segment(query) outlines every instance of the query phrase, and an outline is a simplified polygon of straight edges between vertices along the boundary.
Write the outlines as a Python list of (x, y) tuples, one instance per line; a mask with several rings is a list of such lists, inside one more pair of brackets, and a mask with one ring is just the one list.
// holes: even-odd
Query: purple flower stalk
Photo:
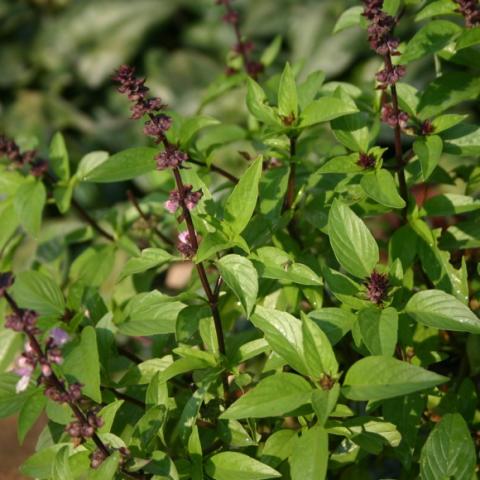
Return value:
[[(216, 5), (223, 5), (226, 11), (225, 15), (222, 17), (223, 21), (231, 25), (232, 25), (236, 38), (236, 43), (232, 49), (234, 53), (242, 57), (243, 66), (247, 74), (253, 78), (257, 78), (259, 74), (263, 71), (263, 66), (261, 63), (251, 59), (250, 54), (254, 49), (254, 45), (252, 41), (244, 39), (240, 31), (239, 22), (239, 12), (232, 7), (232, 0), (216, 0)], [(232, 75), (238, 72), (234, 67), (227, 67), (226, 72), (227, 75)]]
[(407, 112), (399, 111), (397, 116), (394, 108), (391, 103), (387, 103), (382, 106), (381, 113), (381, 120), (393, 128), (398, 125), (402, 130), (406, 128), (409, 118)]
[(158, 170), (163, 170), (171, 168), (177, 168), (181, 166), (183, 162), (188, 161), (188, 155), (172, 145), (167, 145), (164, 151), (161, 152), (155, 156), (156, 164)]

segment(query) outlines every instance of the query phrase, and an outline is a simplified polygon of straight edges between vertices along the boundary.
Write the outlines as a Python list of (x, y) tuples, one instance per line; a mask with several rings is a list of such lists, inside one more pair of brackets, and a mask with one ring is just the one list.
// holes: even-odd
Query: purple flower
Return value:
[(179, 150), (174, 146), (169, 145), (165, 150), (157, 154), (155, 158), (158, 170), (164, 170), (170, 168), (178, 168), (182, 163), (188, 159), (187, 154)]
[(377, 81), (380, 83), (379, 88), (381, 89), (385, 89), (389, 86), (396, 84), (405, 74), (406, 70), (405, 66), (401, 65), (392, 66), (392, 68), (386, 67), (378, 72), (376, 75)]
[(154, 137), (156, 139), (156, 143), (160, 143), (165, 138), (165, 134), (167, 130), (171, 127), (172, 121), (171, 117), (164, 114), (157, 114), (159, 115), (152, 116), (151, 119), (145, 122), (144, 130), (144, 134), (148, 136)]
[(393, 106), (391, 103), (387, 103), (382, 106), (381, 113), (381, 120), (393, 128), (398, 124), (401, 129), (405, 129), (407, 125), (409, 118), (407, 112), (399, 111), (397, 116)]
[(35, 357), (31, 351), (25, 351), (22, 355), (17, 358), (15, 366), (13, 372), (20, 376), (20, 380), (16, 383), (16, 392), (19, 393), (25, 391), (28, 387), (32, 375), (35, 369), (37, 361)]
[(15, 166), (20, 167), (27, 164), (32, 163), (37, 154), (36, 150), (31, 150), (27, 151), (22, 154), (18, 145), (14, 141), (3, 135), (0, 135), (0, 157), (5, 156), (12, 162)]
[(52, 340), (53, 345), (58, 346), (62, 346), (70, 340), (70, 337), (67, 332), (62, 329), (58, 327), (56, 327), (51, 330), (49, 335)]
[(101, 450), (97, 449), (91, 454), (90, 459), (90, 464), (91, 468), (96, 469), (102, 464), (106, 457), (105, 453)]
[(383, 303), (387, 296), (388, 292), (389, 282), (388, 275), (386, 274), (379, 273), (374, 270), (366, 282), (367, 293), (367, 297), (373, 304), (379, 305)]
[[(188, 210), (192, 210), (198, 203), (203, 195), (201, 190), (196, 191), (192, 191), (193, 188), (192, 185), (184, 185), (184, 191), (183, 196), (185, 204)], [(181, 203), (181, 196), (179, 190), (173, 190), (170, 194), (168, 199), (165, 203), (165, 208), (173, 214), (179, 207)]]
[(196, 253), (191, 241), (190, 236), (188, 231), (183, 231), (178, 236), (177, 248), (181, 254), (188, 258), (192, 258)]
[(28, 310), (24, 310), (20, 312), (14, 312), (6, 316), (5, 327), (13, 330), (17, 332), (25, 331), (33, 334), (39, 331), (36, 327), (36, 324), (38, 316), (35, 311)]

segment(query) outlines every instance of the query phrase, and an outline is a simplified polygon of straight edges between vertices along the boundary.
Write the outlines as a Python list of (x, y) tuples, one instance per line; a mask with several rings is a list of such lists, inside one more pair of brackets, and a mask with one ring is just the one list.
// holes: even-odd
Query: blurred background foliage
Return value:
[[(60, 130), (65, 134), (72, 163), (77, 163), (83, 155), (92, 150), (106, 150), (112, 153), (147, 141), (136, 123), (128, 120), (126, 102), (117, 94), (111, 80), (112, 71), (121, 63), (132, 62), (147, 78), (153, 94), (161, 96), (171, 108), (184, 114), (197, 112), (208, 85), (223, 73), (229, 51), (235, 40), (230, 26), (222, 22), (223, 7), (215, 5), (215, 0), (0, 0), (0, 131), (14, 137), (25, 148), (35, 144), (44, 154), (54, 132)], [(372, 89), (375, 74), (382, 60), (369, 50), (365, 32), (357, 27), (332, 34), (335, 23), (347, 8), (362, 3), (354, 0), (236, 0), (236, 6), (241, 12), (242, 32), (254, 41), (257, 58), (278, 34), (282, 37), (281, 52), (267, 71), (268, 75), (281, 71), (286, 60), (301, 66), (301, 78), (318, 69), (325, 71), (328, 80), (348, 81), (367, 91)], [(246, 122), (245, 91), (238, 89), (209, 103), (203, 112), (227, 122)], [(410, 65), (405, 81), (421, 88), (435, 77), (435, 66), (428, 57)], [(401, 39), (409, 39), (422, 24), (411, 21), (400, 22), (398, 33)], [(427, 2), (407, 0), (414, 11)], [(462, 61), (473, 66), (477, 61), (471, 57)]]
[[(187, 114), (196, 111), (207, 85), (223, 72), (226, 57), (235, 37), (230, 27), (222, 22), (223, 8), (215, 5), (214, 0), (0, 0), (0, 92), (0, 130), (12, 136), (37, 136), (41, 145), (46, 145), (54, 132), (59, 129), (66, 133), (73, 158), (93, 149), (119, 150), (145, 140), (132, 121), (129, 129), (125, 124), (125, 102), (115, 93), (110, 78), (113, 70), (122, 63), (131, 62), (146, 75), (154, 94), (159, 95), (173, 108)], [(285, 60), (303, 61), (302, 77), (317, 69), (325, 70), (328, 79), (342, 78), (359, 82), (371, 81), (380, 60), (364, 53), (368, 51), (364, 32), (354, 28), (332, 35), (333, 25), (344, 10), (358, 2), (342, 0), (237, 0), (236, 5), (242, 13), (242, 32), (255, 41), (257, 55), (279, 34), (283, 37), (282, 51), (271, 70), (280, 71)], [(241, 117), (244, 108), (243, 91), (210, 105), (207, 113), (231, 120)]]

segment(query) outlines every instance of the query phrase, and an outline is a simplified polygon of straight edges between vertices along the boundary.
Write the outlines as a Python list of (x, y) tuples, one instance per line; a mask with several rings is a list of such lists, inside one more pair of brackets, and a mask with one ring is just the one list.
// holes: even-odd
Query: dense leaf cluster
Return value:
[[(219, 8), (235, 39), (226, 67), (199, 101), (197, 114), (183, 116), (149, 93), (148, 82), (125, 64), (111, 74), (131, 103), (130, 118), (145, 121), (144, 134), (156, 141), (113, 153), (95, 150), (73, 163), (63, 134), (55, 133), (46, 153), (20, 147), (22, 139), (0, 138), (0, 418), (17, 413), (20, 442), (42, 414), (49, 419), (39, 438), (36, 452), (21, 468), (26, 476), (43, 479), (170, 479), (257, 480), (275, 478), (298, 480), (385, 478), (436, 480), (447, 478), (473, 480), (478, 469), (480, 342), (480, 223), (478, 219), (480, 184), (480, 130), (475, 117), (480, 89), (480, 30), (476, 3), (450, 0), (367, 0), (342, 12), (333, 33), (354, 29), (362, 33), (364, 51), (373, 50), (369, 82), (328, 81), (324, 71), (304, 71), (302, 62), (281, 63), (278, 37), (259, 56), (241, 31), (241, 17), (230, 0), (219, 0)], [(124, 196), (96, 211), (84, 207), (80, 193), (93, 186), (106, 192), (118, 185)], [(242, 98), (239, 122), (208, 114), (216, 103)], [(429, 65), (429, 78), (425, 86), (415, 80), (419, 66)], [(402, 23), (419, 22), (413, 37), (402, 36)], [(226, 151), (243, 165), (233, 172), (224, 162)]]

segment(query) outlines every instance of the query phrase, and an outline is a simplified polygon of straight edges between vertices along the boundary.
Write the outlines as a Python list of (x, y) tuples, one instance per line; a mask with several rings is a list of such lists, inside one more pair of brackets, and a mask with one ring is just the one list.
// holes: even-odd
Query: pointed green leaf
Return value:
[(260, 121), (271, 126), (280, 126), (281, 124), (280, 120), (272, 107), (267, 104), (267, 98), (265, 93), (260, 85), (252, 79), (248, 77), (247, 82), (247, 94), (246, 101), (248, 109), (252, 115)]
[(375, 240), (363, 221), (346, 205), (335, 198), (333, 202), (329, 215), (328, 226), (330, 241), (336, 257), (339, 262), (348, 272), (357, 277), (364, 278), (369, 276), (378, 262), (379, 258), (379, 251)]
[(372, 307), (359, 312), (358, 321), (363, 342), (372, 355), (376, 355), (393, 356), (397, 341), (398, 319), (398, 313), (394, 308), (390, 307), (382, 309)]
[(272, 468), (244, 454), (236, 452), (222, 452), (209, 458), (205, 464), (206, 473), (215, 480), (261, 480), (281, 477), (281, 474)]
[(58, 178), (62, 180), (66, 180), (70, 177), (70, 173), (69, 158), (68, 153), (63, 135), (58, 131), (53, 137), (49, 149), (49, 164), (54, 172)]
[(419, 138), (414, 142), (413, 147), (414, 152), (419, 159), (422, 171), (422, 176), (424, 180), (428, 179), (438, 165), (443, 149), (443, 143), (441, 138), (436, 135)]
[(300, 123), (300, 127), (305, 128), (320, 123), (332, 120), (341, 116), (357, 112), (358, 110), (355, 105), (335, 97), (323, 97), (310, 103), (305, 109), (301, 115)]
[(148, 147), (133, 147), (114, 154), (84, 175), (82, 181), (101, 183), (108, 183), (128, 180), (150, 172), (156, 169), (154, 156), (159, 152), (159, 149)]
[(328, 448), (328, 435), (324, 428), (317, 425), (303, 432), (301, 436), (296, 443), (290, 461), (291, 480), (324, 480), (326, 477), (329, 453)]
[(262, 169), (262, 158), (258, 157), (249, 167), (243, 175), (226, 201), (225, 208), (225, 222), (235, 235), (239, 234), (244, 230), (253, 214), (256, 206), (258, 195), (258, 187)]
[(239, 255), (231, 254), (221, 258), (217, 263), (221, 275), (225, 282), (232, 290), (240, 301), (245, 311), (247, 317), (249, 317), (255, 305), (258, 289), (258, 278), (257, 273), (251, 261), (246, 258)]
[(440, 50), (450, 43), (462, 30), (459, 26), (452, 22), (444, 20), (434, 20), (425, 24), (413, 37), (407, 44), (403, 53), (400, 59), (400, 63), (406, 64), (419, 59), (428, 54), (434, 53)]
[(65, 303), (63, 295), (60, 289), (52, 279), (43, 273), (35, 271), (25, 271), (17, 275), (12, 291), (14, 297), (20, 307), (34, 310), (43, 315), (62, 316), (65, 311)]
[(445, 415), (430, 434), (421, 452), (420, 465), (420, 471), (422, 480), (435, 480), (451, 478), (457, 480), (471, 480), (474, 478), (475, 466), (477, 459), (475, 449), (468, 426), (462, 416), (457, 413)]
[(325, 374), (331, 376), (335, 376), (338, 370), (338, 363), (328, 338), (318, 325), (302, 312), (302, 320), (303, 346), (306, 365), (310, 373), (314, 378), (319, 379)]
[(297, 118), (298, 113), (298, 106), (297, 91), (294, 74), (288, 62), (287, 62), (280, 78), (278, 93), (278, 108), (280, 116)]
[(448, 378), (391, 357), (379, 356), (370, 356), (359, 360), (351, 366), (346, 375), (342, 391), (345, 396), (352, 400), (358, 400), (371, 401), (387, 399), (427, 389), (446, 382)]
[(452, 295), (446, 293), (440, 290), (427, 290), (416, 293), (412, 296), (405, 307), (405, 312), (418, 322), (428, 326), (446, 330), (468, 332), (478, 334), (480, 333), (480, 319), (465, 305)]
[(361, 185), (366, 194), (377, 202), (390, 208), (401, 209), (405, 207), (405, 202), (398, 192), (395, 181), (391, 173), (384, 169), (380, 169), (365, 174), (362, 178)]
[(258, 383), (255, 387), (237, 400), (221, 415), (221, 418), (227, 419), (260, 418), (283, 416), (310, 402), (310, 396), (312, 388), (307, 381), (298, 375), (290, 373), (283, 373), (281, 372), (265, 378)]
[(305, 364), (303, 348), (303, 340), (302, 325), (301, 321), (286, 312), (257, 306), (251, 320), (256, 327), (264, 332), (265, 338), (273, 350), (277, 353), (291, 366), (296, 370), (303, 374), (308, 374), (308, 370)]
[(14, 201), (14, 205), (15, 211), (21, 224), (28, 234), (37, 237), (40, 231), (43, 211), (47, 197), (45, 188), (43, 184), (39, 179), (30, 178), (19, 186), (15, 194)]

